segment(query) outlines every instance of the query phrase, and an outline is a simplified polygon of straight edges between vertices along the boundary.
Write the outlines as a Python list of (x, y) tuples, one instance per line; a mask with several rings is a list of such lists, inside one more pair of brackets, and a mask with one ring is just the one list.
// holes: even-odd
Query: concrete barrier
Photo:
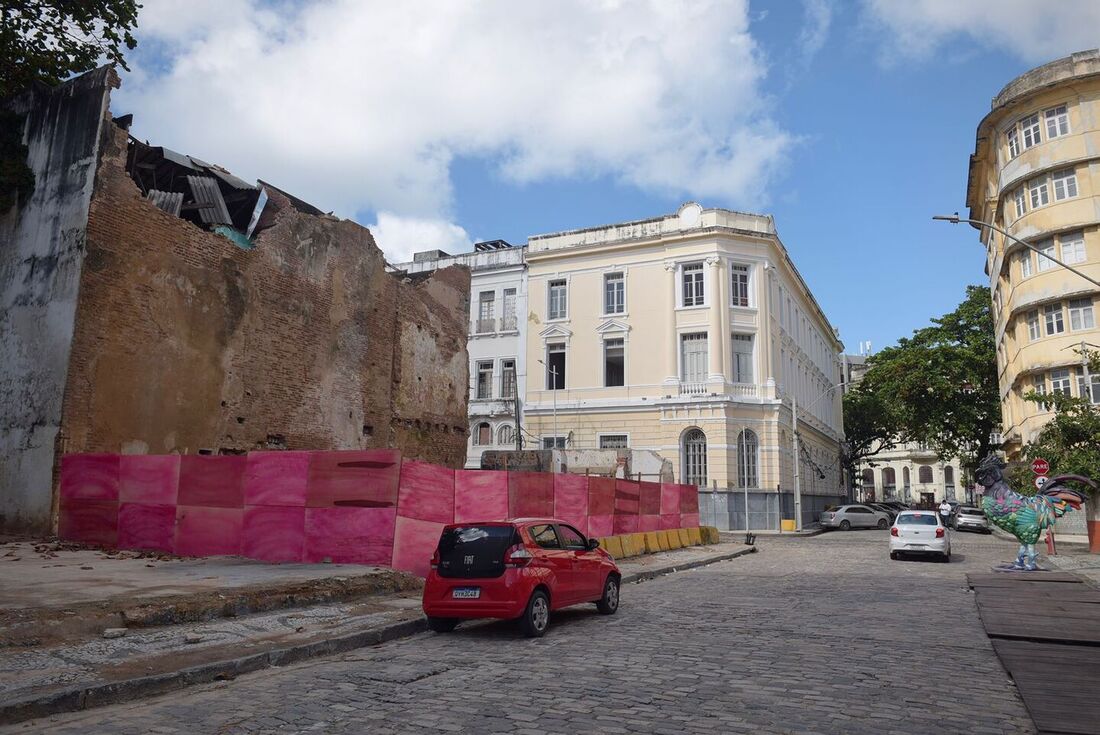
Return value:
[(702, 538), (701, 529), (697, 527), (693, 527), (687, 529), (691, 545), (695, 546), (702, 545)]
[(609, 537), (606, 537), (600, 540), (601, 545), (613, 558), (618, 559), (623, 558), (623, 550), (620, 538), (618, 537), (613, 536)]
[(701, 528), (704, 544), (716, 544), (720, 542), (720, 537), (718, 529), (716, 527), (708, 526)]
[(658, 553), (661, 549), (658, 537), (658, 534), (655, 530), (651, 532), (646, 532), (643, 534), (644, 542), (644, 546), (646, 553)]
[(681, 528), (676, 530), (677, 531), (681, 546), (686, 548), (692, 546), (690, 536), (686, 528)]
[(628, 558), (636, 556), (638, 553), (633, 542), (631, 535), (621, 535), (617, 537), (621, 546), (624, 558)]

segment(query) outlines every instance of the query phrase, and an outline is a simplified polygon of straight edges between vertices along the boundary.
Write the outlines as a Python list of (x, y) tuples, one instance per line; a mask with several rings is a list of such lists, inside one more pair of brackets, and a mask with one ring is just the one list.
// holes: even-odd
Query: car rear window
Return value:
[(984, 516), (984, 512), (980, 510), (971, 508), (965, 508), (960, 511), (962, 515), (975, 516)]
[(934, 514), (929, 513), (927, 514), (900, 514), (896, 520), (896, 525), (927, 525), (934, 526), (938, 525), (937, 520)]
[(835, 512), (839, 511), (842, 506), (832, 505), (825, 508), (825, 512)]
[(505, 551), (519, 540), (515, 527), (508, 525), (469, 525), (444, 529), (439, 542), (438, 549), (440, 558), (438, 572), (443, 577), (489, 577), (498, 576), (503, 573), (503, 558)]

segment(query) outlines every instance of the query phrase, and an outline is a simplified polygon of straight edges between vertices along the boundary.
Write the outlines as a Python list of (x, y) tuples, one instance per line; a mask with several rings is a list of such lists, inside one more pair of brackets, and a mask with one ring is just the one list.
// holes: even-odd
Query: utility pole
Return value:
[(511, 371), (512, 377), (513, 406), (515, 421), (515, 433), (516, 451), (522, 451), (522, 445), (520, 411), (520, 400), (518, 390), (518, 380), (517, 369), (514, 364)]
[(799, 437), (798, 432), (797, 399), (792, 392), (792, 434), (794, 470), (794, 501), (795, 524), (796, 531), (802, 531), (801, 500), (800, 473)]

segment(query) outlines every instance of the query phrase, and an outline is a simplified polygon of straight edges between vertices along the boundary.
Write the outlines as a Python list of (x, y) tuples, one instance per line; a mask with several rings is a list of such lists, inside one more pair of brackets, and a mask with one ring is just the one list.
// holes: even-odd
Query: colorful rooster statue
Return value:
[(1022, 571), (1037, 571), (1035, 546), (1043, 530), (1052, 528), (1058, 519), (1070, 509), (1079, 510), (1086, 498), (1083, 494), (1068, 487), (1066, 482), (1077, 482), (1097, 490), (1097, 484), (1087, 478), (1076, 475), (1062, 475), (1051, 478), (1035, 496), (1028, 497), (1013, 491), (1004, 479), (1002, 470), (1007, 466), (995, 455), (991, 454), (982, 461), (976, 473), (976, 479), (985, 489), (981, 505), (983, 511), (992, 523), (1014, 535), (1022, 543), (1015, 563), (1005, 568)]

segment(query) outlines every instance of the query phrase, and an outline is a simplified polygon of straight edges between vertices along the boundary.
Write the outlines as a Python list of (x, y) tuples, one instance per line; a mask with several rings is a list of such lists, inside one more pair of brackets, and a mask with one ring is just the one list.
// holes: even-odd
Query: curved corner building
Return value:
[(986, 228), (978, 228), (987, 252), (986, 268), (992, 292), (1005, 449), (1012, 460), (1053, 415), (1047, 407), (1022, 399), (1030, 391), (1088, 396), (1100, 404), (1100, 376), (1092, 376), (1078, 351), (1082, 345), (1100, 351), (1095, 302), (1100, 288), (1044, 257), (1048, 254), (1100, 281), (1100, 50), (1093, 49), (1049, 63), (1015, 78), (993, 99), (991, 112), (979, 123), (974, 153), (971, 157), (967, 193), (970, 218), (994, 224), (1042, 250), (1040, 255)]

